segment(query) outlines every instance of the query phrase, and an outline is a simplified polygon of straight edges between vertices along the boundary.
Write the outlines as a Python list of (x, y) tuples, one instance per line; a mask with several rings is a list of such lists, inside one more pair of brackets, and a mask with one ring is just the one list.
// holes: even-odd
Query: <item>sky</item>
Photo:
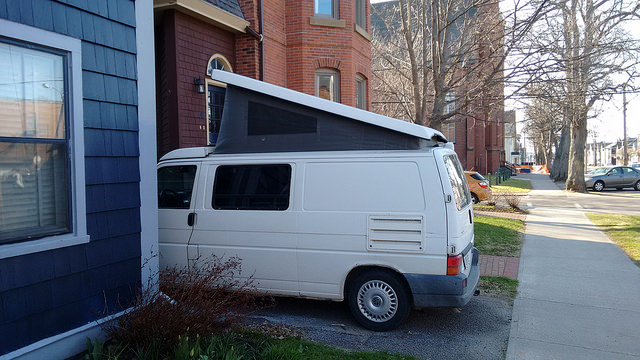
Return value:
[[(602, 101), (597, 105), (601, 110), (595, 119), (590, 119), (588, 127), (592, 134), (595, 133), (597, 141), (613, 142), (623, 138), (623, 95), (616, 95), (610, 100), (606, 102)], [(633, 94), (627, 94), (627, 110), (626, 114), (627, 126), (627, 136), (634, 137), (640, 136), (640, 92)], [(630, 33), (636, 38), (640, 38), (640, 21), (634, 21), (628, 28)], [(520, 129), (522, 124), (520, 121), (524, 120), (524, 112), (516, 108), (516, 120), (520, 122), (519, 127)], [(508, 9), (514, 0), (501, 0), (501, 8)], [(378, 3), (390, 0), (371, 0), (371, 3)], [(508, 101), (504, 110), (509, 110), (514, 107), (509, 107)], [(589, 135), (588, 142), (593, 142), (593, 135)]]

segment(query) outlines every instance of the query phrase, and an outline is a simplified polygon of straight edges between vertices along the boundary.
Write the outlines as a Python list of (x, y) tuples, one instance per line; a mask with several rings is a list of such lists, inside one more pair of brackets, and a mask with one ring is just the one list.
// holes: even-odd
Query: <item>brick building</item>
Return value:
[(366, 109), (370, 107), (371, 50), (370, 41), (369, 1), (365, 0), (154, 0), (156, 35), (158, 157), (176, 148), (215, 144), (225, 93), (223, 85), (209, 79), (210, 69), (222, 69), (306, 93)]

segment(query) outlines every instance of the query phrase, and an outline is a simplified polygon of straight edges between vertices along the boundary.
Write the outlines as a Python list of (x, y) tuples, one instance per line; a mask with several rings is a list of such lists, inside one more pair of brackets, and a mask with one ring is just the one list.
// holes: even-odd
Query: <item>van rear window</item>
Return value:
[(291, 176), (291, 166), (287, 164), (269, 164), (265, 165), (227, 165), (219, 166), (216, 170), (212, 201), (212, 208), (220, 210), (273, 210), (282, 211), (288, 209), (289, 205)]
[(461, 166), (456, 156), (454, 155), (449, 155), (444, 157), (444, 161), (453, 192), (453, 196), (458, 210), (460, 210), (468, 205), (471, 201), (470, 192)]

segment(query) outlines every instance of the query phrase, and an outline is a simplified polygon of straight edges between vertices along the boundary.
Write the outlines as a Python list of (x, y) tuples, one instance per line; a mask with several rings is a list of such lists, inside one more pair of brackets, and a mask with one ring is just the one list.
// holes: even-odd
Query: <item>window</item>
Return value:
[(366, 31), (366, 27), (367, 23), (366, 18), (366, 0), (356, 0), (355, 9), (356, 13), (355, 14), (355, 23), (359, 26)]
[(358, 74), (356, 76), (356, 107), (360, 109), (366, 110), (367, 108), (366, 91), (367, 93), (367, 83), (365, 78), (362, 75)]
[(315, 74), (315, 88), (316, 96), (329, 100), (337, 102), (340, 102), (340, 79), (339, 74), (337, 71), (330, 69), (318, 69)]
[(461, 166), (456, 156), (452, 155), (444, 157), (445, 166), (446, 168), (453, 192), (453, 196), (458, 210), (460, 210), (466, 206), (471, 202), (471, 195)]
[(0, 227), (0, 241), (5, 242), (71, 232), (69, 196), (68, 138), (67, 133), (66, 109), (67, 99), (65, 66), (66, 58), (64, 54), (11, 42), (0, 42), (0, 49), (0, 103), (3, 110), (0, 116)]
[(214, 70), (222, 70), (232, 72), (232, 69), (230, 64), (228, 60), (223, 56), (219, 54), (215, 54), (210, 58), (207, 69), (206, 74), (211, 77), (211, 71)]
[(169, 166), (158, 169), (158, 207), (161, 209), (189, 209), (190, 207), (192, 193), (196, 172), (196, 165), (185, 165), (183, 166)]
[[(226, 85), (218, 82), (211, 79), (207, 79), (207, 136), (207, 144), (212, 146), (216, 145), (220, 129), (226, 91), (225, 89)], [(215, 54), (210, 58), (206, 73), (210, 77), (212, 70), (220, 70), (232, 72), (232, 68), (228, 60), (223, 56), (219, 54)]]
[(315, 0), (315, 16), (325, 17), (338, 19), (339, 17), (338, 8), (338, 4), (339, 0)]
[(266, 165), (229, 165), (219, 166), (216, 170), (212, 202), (212, 208), (221, 210), (275, 210), (282, 211), (288, 209), (289, 205), (291, 174), (291, 166), (287, 164), (270, 164)]
[(0, 244), (4, 244), (0, 253), (0, 258), (14, 256), (87, 242), (84, 179), (84, 152), (82, 110), (81, 42), (77, 39), (20, 24), (10, 23), (0, 20), (0, 131)]
[(317, 132), (317, 119), (311, 116), (251, 101), (248, 101), (248, 121), (247, 132), (248, 136), (305, 134)]
[(456, 125), (455, 127), (455, 122), (451, 121), (450, 122), (446, 122), (442, 124), (442, 132), (446, 139), (450, 142), (455, 142), (455, 131)]
[(454, 112), (456, 107), (455, 104), (455, 92), (453, 91), (449, 91), (445, 96), (445, 103), (446, 101), (444, 115), (446, 115), (450, 114)]

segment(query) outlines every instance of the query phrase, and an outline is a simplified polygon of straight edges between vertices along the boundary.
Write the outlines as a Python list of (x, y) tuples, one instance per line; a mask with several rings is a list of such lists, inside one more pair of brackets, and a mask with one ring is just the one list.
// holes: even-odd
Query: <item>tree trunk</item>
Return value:
[[(586, 192), (584, 176), (584, 160), (585, 146), (587, 138), (587, 130), (586, 126), (577, 126), (575, 125), (571, 127), (571, 144), (569, 154), (569, 163), (570, 165), (568, 175), (566, 182), (566, 189), (570, 191), (581, 192)], [(586, 123), (586, 119), (582, 119), (585, 125)]]
[(569, 156), (570, 142), (568, 126), (565, 126), (561, 132), (559, 145), (556, 149), (556, 153), (554, 158), (552, 167), (550, 175), (553, 181), (566, 181), (568, 173), (568, 160)]

